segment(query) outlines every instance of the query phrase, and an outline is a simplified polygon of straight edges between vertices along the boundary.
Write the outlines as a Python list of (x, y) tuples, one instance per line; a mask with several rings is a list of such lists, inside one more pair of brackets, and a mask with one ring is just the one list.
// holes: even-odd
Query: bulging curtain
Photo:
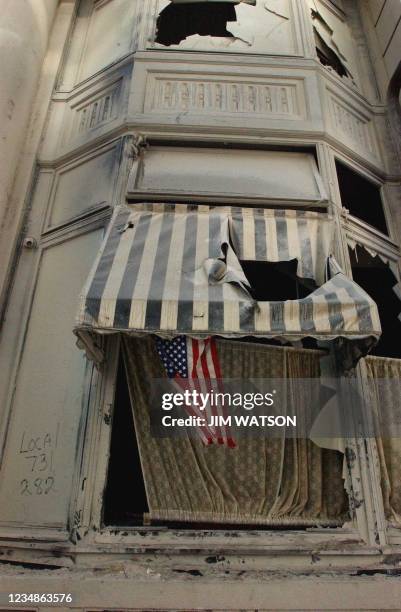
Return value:
[[(388, 423), (399, 423), (401, 388), (401, 359), (397, 359), (369, 356), (364, 359), (368, 380), (374, 382), (368, 387), (373, 390), (372, 405), (377, 417), (376, 426), (380, 433), (380, 423), (384, 421)], [(379, 456), (381, 473), (381, 484), (385, 514), (387, 519), (397, 527), (401, 527), (401, 437), (391, 437), (387, 436), (375, 437)]]
[[(200, 440), (193, 438), (156, 438), (151, 435), (149, 413), (149, 391), (152, 379), (165, 377), (156, 351), (153, 337), (123, 337), (124, 357), (151, 521), (186, 521), (202, 523), (252, 524), (271, 525), (289, 524), (304, 525), (340, 525), (348, 517), (348, 504), (342, 480), (342, 453), (319, 448), (308, 439), (289, 439), (241, 438), (235, 450), (222, 446), (204, 446)], [(285, 378), (291, 386), (291, 378), (319, 378), (319, 352), (223, 340), (218, 340), (217, 345), (223, 378)], [(313, 398), (306, 391), (303, 397), (293, 392), (292, 403), (301, 411), (307, 405), (319, 405), (318, 398)]]

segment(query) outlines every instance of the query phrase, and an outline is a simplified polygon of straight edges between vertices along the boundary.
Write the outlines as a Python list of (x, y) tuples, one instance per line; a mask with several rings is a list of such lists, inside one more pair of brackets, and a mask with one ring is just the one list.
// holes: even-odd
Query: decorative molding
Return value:
[(130, 156), (133, 161), (137, 161), (141, 157), (141, 153), (148, 148), (148, 144), (146, 138), (141, 134), (136, 134), (133, 138), (130, 148)]
[(305, 118), (304, 87), (301, 79), (285, 79), (243, 80), (191, 77), (184, 79), (173, 76), (169, 77), (154, 74), (150, 76), (145, 98), (145, 112), (174, 113), (178, 111), (213, 114), (218, 113), (240, 113), (269, 115), (274, 117), (299, 120)]
[(379, 157), (372, 119), (367, 114), (362, 112), (362, 109), (358, 109), (329, 90), (327, 114), (332, 132), (335, 137), (355, 149), (365, 154), (367, 153), (375, 158)]
[(91, 142), (114, 129), (118, 129), (126, 112), (128, 101), (128, 91), (132, 69), (132, 63), (130, 62), (119, 66), (112, 71), (106, 71), (101, 77), (97, 76), (88, 83), (75, 89), (72, 93), (68, 94), (60, 92), (54, 94), (49, 119), (40, 154), (40, 159), (59, 159), (82, 146), (86, 146)]
[(98, 127), (118, 117), (122, 87), (122, 77), (118, 81), (96, 92), (90, 99), (71, 106), (73, 117), (71, 124), (71, 128), (65, 142), (67, 142), (77, 137), (81, 137), (93, 129)]

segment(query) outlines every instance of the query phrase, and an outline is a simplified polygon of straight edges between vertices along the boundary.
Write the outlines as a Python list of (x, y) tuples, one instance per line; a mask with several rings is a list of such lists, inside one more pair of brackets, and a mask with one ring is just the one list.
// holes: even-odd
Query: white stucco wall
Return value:
[(8, 205), (19, 157), (23, 143), (39, 78), (51, 28), (57, 6), (59, 0), (0, 0), (1, 23), (0, 28), (0, 54), (1, 58), (0, 75), (0, 228), (3, 224)]

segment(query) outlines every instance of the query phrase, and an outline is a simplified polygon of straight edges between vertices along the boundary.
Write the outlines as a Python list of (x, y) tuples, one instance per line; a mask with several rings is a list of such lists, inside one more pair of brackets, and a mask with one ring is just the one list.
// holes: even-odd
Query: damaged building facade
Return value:
[[(401, 379), (400, 198), (400, 3), (391, 0), (33, 0), (22, 16), (18, 1), (5, 5), (3, 44), (8, 64), (2, 81), (1, 208), (2, 303), (0, 413), (0, 590), (4, 593), (72, 593), (63, 609), (91, 610), (388, 609), (401, 600), (401, 437), (362, 436), (357, 422), (347, 438), (247, 441), (204, 448), (200, 441), (153, 439), (147, 424), (147, 395), (153, 379), (164, 376), (156, 345), (178, 336), (214, 340), (224, 378), (325, 378), (341, 353), (340, 366), (381, 420), (393, 418)], [(41, 601), (21, 602), (20, 609), (41, 609)]]

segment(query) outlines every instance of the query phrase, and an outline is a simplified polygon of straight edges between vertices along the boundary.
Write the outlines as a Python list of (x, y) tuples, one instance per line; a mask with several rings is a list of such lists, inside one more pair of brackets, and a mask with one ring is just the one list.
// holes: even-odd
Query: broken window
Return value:
[(202, 36), (229, 37), (233, 38), (233, 34), (227, 30), (227, 21), (236, 21), (236, 16), (235, 7), (233, 2), (192, 2), (179, 3), (172, 2), (161, 11), (157, 20), (157, 25), (156, 42), (166, 46), (176, 45), (188, 37), (195, 34)]
[(386, 357), (401, 358), (401, 349), (399, 341), (401, 333), (401, 322), (399, 318), (401, 304), (394, 290), (397, 280), (387, 264), (383, 262), (377, 254), (374, 258), (364, 247), (356, 246), (355, 250), (350, 249), (350, 255), (353, 279), (374, 299), (377, 304), (382, 328), (382, 335), (378, 343), (371, 352), (373, 355)]
[(341, 77), (348, 77), (353, 78), (346, 64), (347, 60), (346, 56), (342, 52), (336, 40), (334, 31), (323, 17), (320, 12), (312, 8), (311, 11), (316, 50), (319, 60), (323, 65), (332, 69)]
[(252, 297), (259, 301), (280, 301), (302, 299), (311, 293), (317, 286), (312, 279), (302, 279), (297, 276), (298, 261), (294, 260), (277, 262), (255, 261), (241, 260), (241, 265), (245, 275), (250, 284)]
[(235, 38), (235, 34), (227, 28), (228, 22), (232, 24), (237, 21), (235, 6), (241, 3), (256, 6), (256, 0), (172, 0), (160, 13), (157, 22), (155, 42), (167, 46), (176, 45), (192, 35), (231, 38)]
[(348, 76), (348, 72), (346, 68), (342, 62), (337, 54), (328, 46), (320, 35), (316, 28), (314, 28), (314, 33), (316, 49), (319, 60), (324, 66), (329, 67), (335, 70), (339, 76), (344, 77)]
[(112, 430), (109, 465), (103, 510), (104, 525), (112, 525), (139, 526), (144, 524), (144, 514), (148, 512), (148, 507), (134, 424), (131, 407), (125, 370), (122, 358), (120, 358), (117, 379), (112, 426)]
[(201, 1), (181, 0), (160, 0), (160, 6), (154, 45), (185, 48), (191, 50), (229, 51), (234, 49), (239, 52), (285, 54), (291, 54), (298, 51), (294, 36), (292, 19), (293, 5), (291, 0), (280, 0), (278, 9), (278, 0), (205, 0)]
[(385, 234), (388, 234), (387, 226), (380, 192), (380, 188), (370, 181), (340, 162), (336, 161), (336, 169), (342, 204), (354, 216), (374, 227)]

